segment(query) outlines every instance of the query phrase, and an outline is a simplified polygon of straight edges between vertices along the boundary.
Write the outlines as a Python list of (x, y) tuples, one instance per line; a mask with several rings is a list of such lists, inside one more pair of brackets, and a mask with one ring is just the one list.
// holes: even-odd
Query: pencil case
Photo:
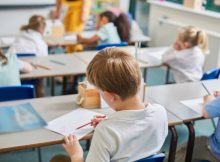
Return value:
[(80, 83), (79, 84), (78, 89), (78, 93), (76, 101), (77, 104), (84, 108), (92, 109), (93, 108), (100, 108), (100, 95), (99, 93), (94, 87), (88, 86), (83, 82), (82, 82)]

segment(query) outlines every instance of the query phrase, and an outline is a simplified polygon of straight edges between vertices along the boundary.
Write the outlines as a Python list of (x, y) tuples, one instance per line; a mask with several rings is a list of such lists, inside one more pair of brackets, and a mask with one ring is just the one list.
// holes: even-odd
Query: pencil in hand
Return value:
[(203, 82), (201, 83), (203, 87), (206, 91), (208, 95), (211, 95), (210, 91), (209, 91)]
[[(97, 124), (92, 124), (94, 123), (93, 119), (94, 120), (93, 118), (92, 121), (85, 124), (81, 126), (76, 128), (76, 130), (80, 129), (88, 125), (96, 125), (101, 121), (97, 122), (95, 123)], [(106, 118), (106, 116), (97, 116), (94, 118), (101, 119), (102, 119), (102, 120)]]

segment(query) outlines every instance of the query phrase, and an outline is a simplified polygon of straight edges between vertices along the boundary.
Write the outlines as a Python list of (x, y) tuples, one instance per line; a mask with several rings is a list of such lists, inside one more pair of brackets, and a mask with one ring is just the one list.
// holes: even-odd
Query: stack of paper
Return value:
[(86, 124), (89, 123), (94, 116), (99, 115), (103, 116), (103, 114), (88, 110), (81, 108), (80, 108), (60, 117), (49, 122), (47, 127), (46, 128), (52, 131), (56, 132), (65, 136), (71, 135), (75, 135), (78, 139), (80, 139), (85, 136), (92, 132), (95, 129), (90, 125), (88, 125), (79, 129), (77, 129), (77, 128)]

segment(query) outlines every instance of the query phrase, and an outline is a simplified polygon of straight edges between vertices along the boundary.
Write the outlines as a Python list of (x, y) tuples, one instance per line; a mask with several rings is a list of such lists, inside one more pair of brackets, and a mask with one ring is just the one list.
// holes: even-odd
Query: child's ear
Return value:
[(103, 97), (110, 102), (114, 102), (115, 100), (115, 95), (114, 94), (107, 91), (104, 91), (103, 93)]

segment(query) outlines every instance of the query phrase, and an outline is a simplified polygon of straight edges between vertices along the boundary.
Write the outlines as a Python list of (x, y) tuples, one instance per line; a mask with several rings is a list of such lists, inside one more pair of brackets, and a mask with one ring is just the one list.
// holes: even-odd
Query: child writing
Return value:
[[(159, 151), (163, 144), (168, 132), (168, 126), (166, 112), (164, 108), (157, 104), (143, 103), (139, 95), (141, 76), (139, 65), (131, 55), (124, 51), (117, 48), (106, 48), (98, 53), (89, 64), (87, 68), (87, 80), (99, 90), (100, 94), (106, 102), (115, 112), (106, 119), (101, 118), (98, 116), (92, 119), (92, 125), (95, 129), (90, 149), (86, 161), (93, 162), (122, 161), (120, 162), (135, 161), (147, 157)], [(76, 137), (71, 135), (65, 138), (65, 143), (63, 145), (70, 157), (69, 161), (76, 162), (83, 162), (83, 151)], [(52, 159), (52, 162), (63, 160), (57, 156)], [(130, 147), (135, 145), (135, 148)]]
[(174, 76), (175, 81), (178, 83), (182, 82), (197, 81), (201, 79), (203, 74), (203, 67), (205, 58), (204, 53), (205, 55), (208, 51), (207, 35), (204, 31), (200, 30), (195, 27), (191, 26), (186, 26), (188, 27), (183, 27), (179, 29), (177, 36), (177, 40), (174, 42), (173, 47), (169, 48), (165, 53), (162, 58), (162, 62), (170, 66)]
[[(193, 160), (205, 160), (213, 162), (219, 162), (220, 160), (220, 120), (218, 120), (217, 128), (216, 129), (212, 135), (208, 137), (204, 136), (196, 137), (195, 142), (195, 144), (193, 154)], [(204, 106), (202, 114), (203, 114), (203, 117), (207, 118), (211, 118), (220, 117), (220, 95), (215, 98), (213, 95), (207, 95), (209, 96), (204, 96)], [(179, 162), (180, 162), (184, 161), (185, 153), (187, 145), (188, 144), (183, 144), (182, 147), (179, 148), (177, 152), (177, 157), (176, 161)]]
[(45, 19), (43, 16), (35, 15), (29, 19), (29, 23), (28, 24), (21, 27), (21, 33), (15, 41), (11, 48), (17, 53), (32, 53), (36, 55), (37, 56), (47, 56), (48, 54), (48, 47), (46, 43), (43, 38), (43, 34), (45, 29), (46, 22), (45, 24)]
[(90, 45), (95, 45), (99, 43), (119, 43), (122, 41), (129, 42), (130, 36), (130, 30), (131, 26), (128, 17), (123, 13), (122, 13), (117, 17), (113, 12), (109, 11), (105, 11), (99, 15), (99, 19), (97, 25), (98, 33), (93, 36), (90, 38), (84, 38), (80, 35), (77, 36), (77, 38), (78, 42), (83, 44)]
[(32, 71), (32, 67), (29, 63), (21, 61), (16, 57), (18, 56), (14, 54), (9, 51), (5, 54), (4, 55), (2, 51), (0, 51), (0, 86), (5, 86), (20, 85), (20, 72), (27, 73)]

